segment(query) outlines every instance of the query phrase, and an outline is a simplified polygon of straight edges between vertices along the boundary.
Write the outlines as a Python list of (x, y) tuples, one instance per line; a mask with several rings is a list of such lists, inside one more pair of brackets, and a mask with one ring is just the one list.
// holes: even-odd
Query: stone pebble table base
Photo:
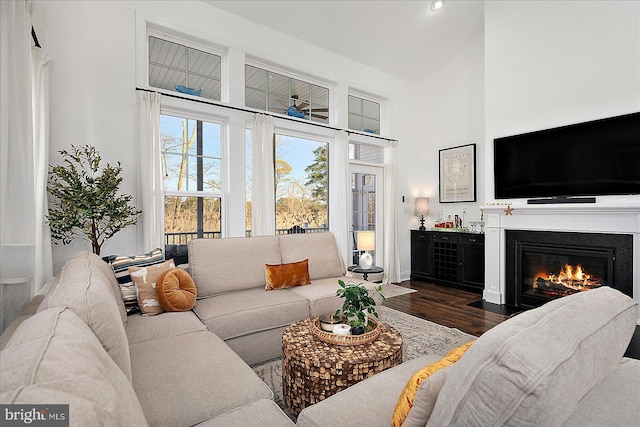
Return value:
[(313, 317), (293, 324), (283, 332), (282, 341), (283, 356), (282, 361), (282, 380), (284, 401), (293, 414), (297, 416), (304, 408), (320, 401), (356, 383), (394, 366), (402, 363), (402, 337), (398, 331), (379, 321), (380, 335), (371, 343), (352, 346), (329, 344), (318, 339), (312, 334)]

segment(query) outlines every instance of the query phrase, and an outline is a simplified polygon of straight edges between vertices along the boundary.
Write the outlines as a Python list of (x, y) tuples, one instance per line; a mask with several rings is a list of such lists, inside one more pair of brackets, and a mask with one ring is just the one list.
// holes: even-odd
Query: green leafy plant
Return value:
[(93, 252), (99, 256), (103, 243), (125, 227), (135, 224), (140, 217), (141, 211), (130, 205), (131, 195), (117, 195), (119, 187), (122, 182), (120, 161), (116, 167), (108, 164), (102, 169), (100, 165), (102, 159), (98, 151), (93, 146), (76, 147), (72, 145), (69, 151), (63, 150), (59, 152), (63, 158), (63, 164), (50, 167), (49, 179), (47, 190), (51, 196), (48, 219), (52, 235), (52, 239), (65, 245), (79, 237), (87, 238), (91, 242)]
[(339, 288), (336, 292), (337, 297), (344, 298), (343, 307), (335, 312), (336, 317), (341, 313), (349, 320), (349, 324), (352, 328), (360, 327), (373, 326), (373, 322), (368, 314), (372, 315), (377, 319), (379, 316), (375, 308), (376, 304), (376, 298), (382, 301), (386, 299), (382, 293), (382, 286), (380, 285), (371, 290), (367, 289), (363, 283), (357, 284), (353, 282), (346, 283), (342, 280), (338, 280)]

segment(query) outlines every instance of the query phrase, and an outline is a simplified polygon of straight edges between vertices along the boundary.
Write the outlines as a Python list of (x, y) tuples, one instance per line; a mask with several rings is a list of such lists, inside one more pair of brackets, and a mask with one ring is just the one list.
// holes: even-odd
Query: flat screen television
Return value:
[(572, 198), (584, 196), (640, 194), (640, 112), (512, 136), (494, 139), (494, 168), (495, 198), (500, 199), (533, 198), (540, 200), (558, 198)]

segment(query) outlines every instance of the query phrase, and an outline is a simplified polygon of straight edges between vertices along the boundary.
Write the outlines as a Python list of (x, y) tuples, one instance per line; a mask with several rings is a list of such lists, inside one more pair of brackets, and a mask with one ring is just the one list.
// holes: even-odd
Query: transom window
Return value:
[(221, 57), (207, 52), (158, 38), (153, 36), (149, 36), (149, 86), (205, 97), (214, 100), (221, 100)]
[(348, 123), (349, 129), (357, 130), (380, 135), (380, 103), (376, 102), (353, 95), (348, 95)]
[(329, 123), (329, 89), (318, 85), (246, 64), (245, 69), (245, 105), (249, 107), (323, 123)]
[(165, 244), (185, 244), (193, 238), (217, 238), (221, 237), (221, 138), (222, 127), (220, 123), (214, 123), (183, 117), (160, 115), (165, 204)]
[(384, 150), (382, 147), (368, 144), (349, 142), (349, 160), (357, 160), (366, 162), (384, 164)]

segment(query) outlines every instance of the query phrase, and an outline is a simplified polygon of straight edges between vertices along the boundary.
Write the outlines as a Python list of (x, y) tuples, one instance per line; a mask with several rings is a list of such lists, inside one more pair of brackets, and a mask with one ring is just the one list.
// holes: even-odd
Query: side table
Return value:
[(316, 338), (313, 334), (313, 317), (293, 324), (283, 332), (282, 341), (283, 354), (282, 363), (282, 378), (284, 401), (293, 414), (297, 416), (304, 408), (320, 401), (360, 381), (401, 363), (402, 359), (402, 338), (399, 332), (390, 326), (380, 322), (381, 333), (376, 340), (368, 344), (345, 346), (330, 344)]
[(365, 269), (355, 265), (353, 266), (348, 267), (348, 271), (350, 271), (356, 273), (363, 274), (363, 278), (365, 281), (368, 280), (368, 276), (369, 274), (380, 273), (384, 272), (384, 269), (380, 267), (374, 266), (368, 269)]

